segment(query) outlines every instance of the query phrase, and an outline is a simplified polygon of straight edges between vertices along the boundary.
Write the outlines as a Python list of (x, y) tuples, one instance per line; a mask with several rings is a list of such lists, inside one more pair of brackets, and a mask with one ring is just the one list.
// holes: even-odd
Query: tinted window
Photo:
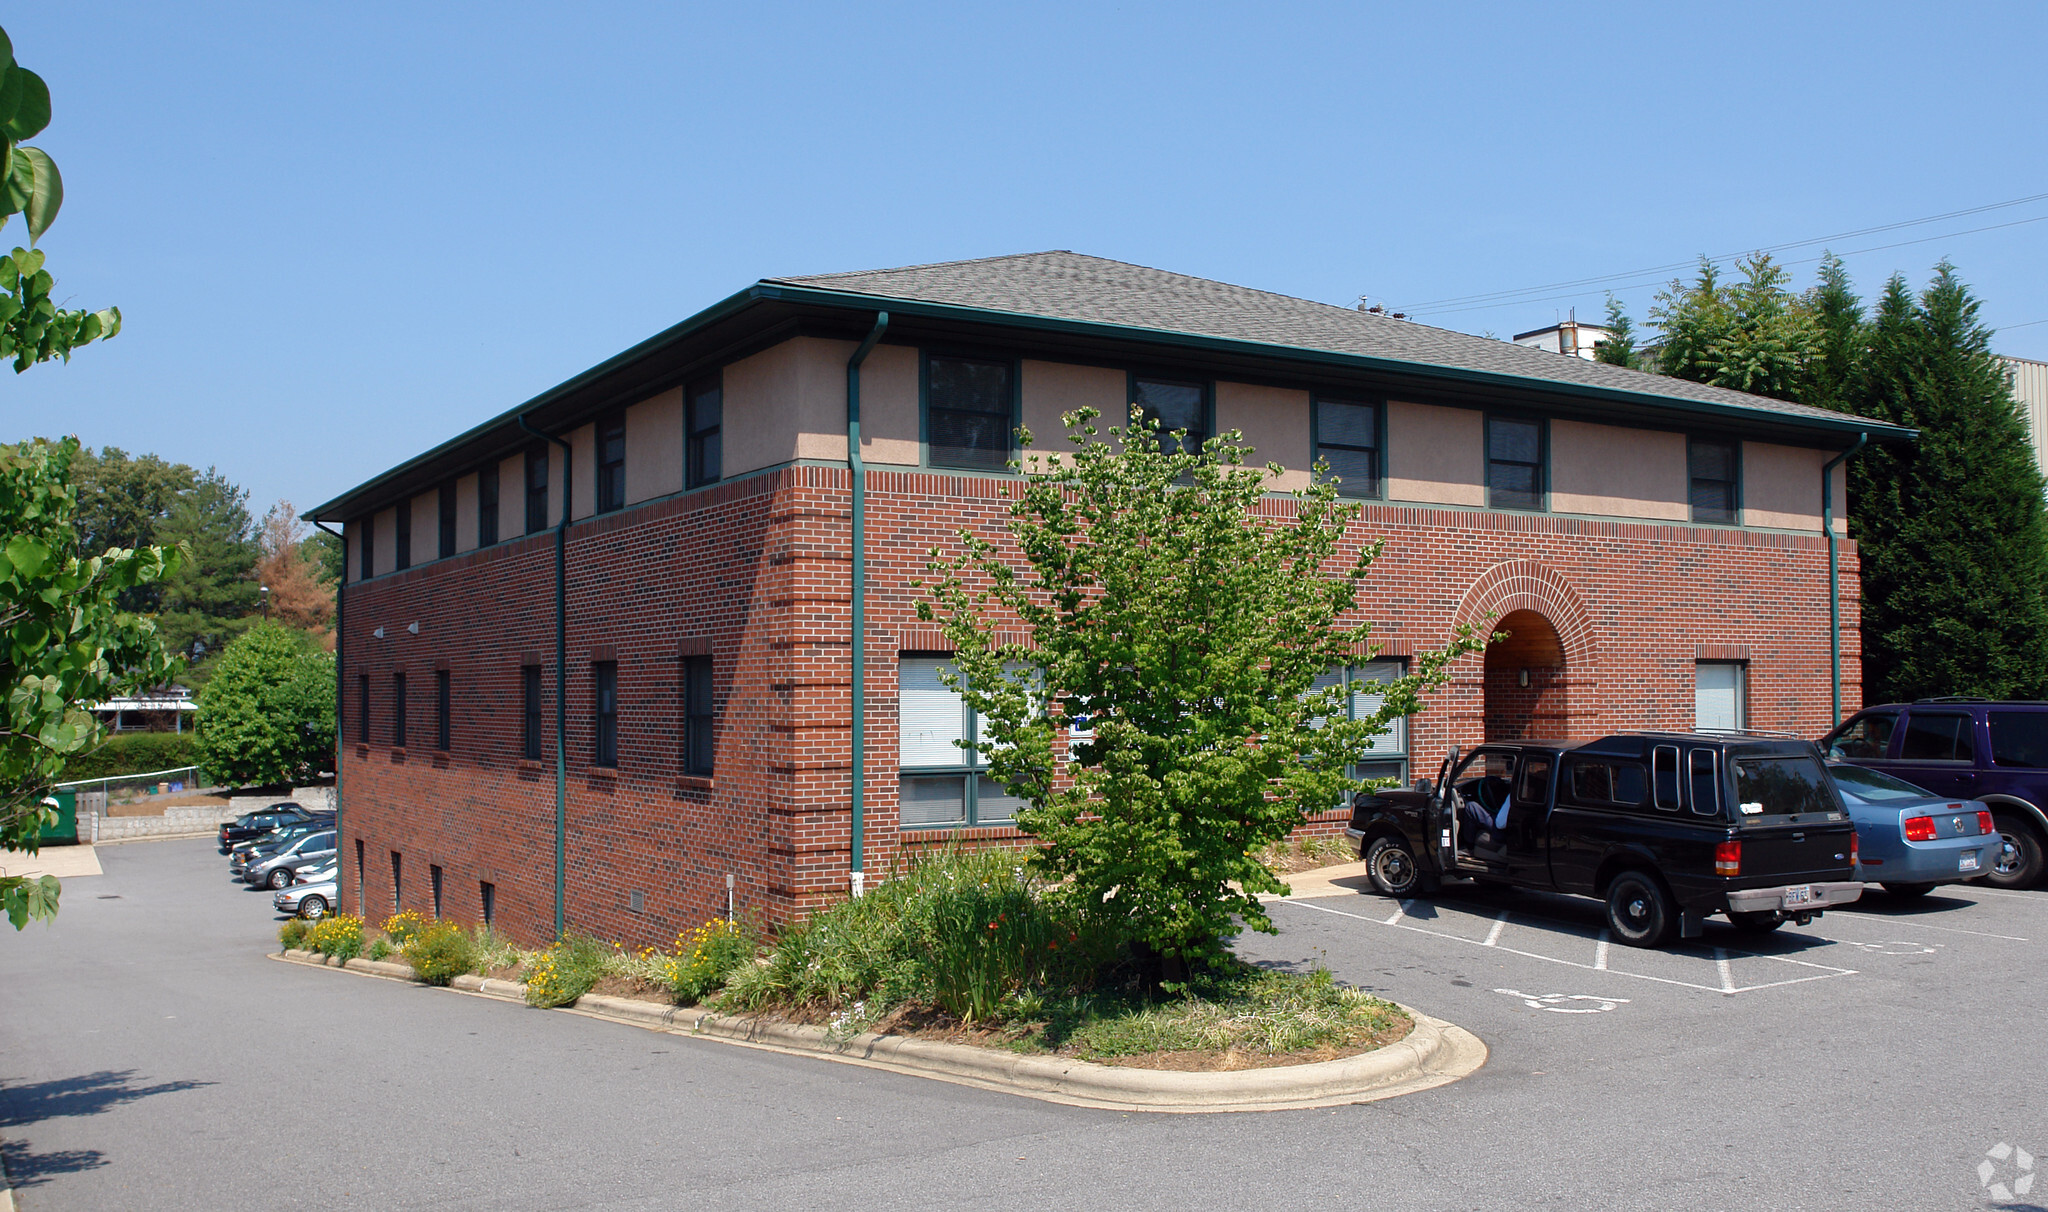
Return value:
[(1690, 782), (1690, 808), (1696, 814), (1710, 816), (1716, 815), (1720, 812), (1718, 780), (1716, 776), (1715, 750), (1709, 749), (1693, 749), (1688, 754)]
[(1881, 759), (1887, 756), (1890, 741), (1898, 720), (1896, 713), (1882, 712), (1859, 716), (1837, 733), (1828, 746), (1831, 755), (1848, 758)]
[(1655, 797), (1655, 808), (1666, 811), (1675, 811), (1680, 807), (1679, 750), (1672, 746), (1657, 746), (1653, 754), (1653, 762)]
[(1644, 801), (1647, 789), (1647, 779), (1643, 767), (1637, 763), (1621, 761), (1578, 759), (1569, 764), (1567, 775), (1574, 799), (1581, 803), (1600, 805), (1611, 804), (1638, 808)]
[(1999, 766), (2033, 768), (2048, 768), (2048, 712), (1994, 710), (1988, 713), (1991, 745), (1994, 763)]
[(1909, 717), (1900, 755), (1904, 760), (1974, 762), (1974, 741), (1971, 717), (1965, 714), (1939, 713), (1924, 713), (1916, 711)]
[(1734, 762), (1738, 802), (1742, 818), (1822, 816), (1840, 811), (1833, 792), (1818, 762), (1806, 755), (1762, 758), (1737, 758)]
[(1525, 765), (1517, 798), (1527, 804), (1540, 805), (1547, 801), (1549, 788), (1550, 762), (1543, 758), (1531, 758)]
[(1179, 448), (1171, 435), (1174, 431), (1185, 430), (1187, 449), (1191, 452), (1198, 452), (1207, 437), (1206, 390), (1202, 384), (1138, 378), (1133, 385), (1135, 400), (1147, 417), (1159, 424), (1161, 449), (1171, 453)]
[(1330, 475), (1339, 481), (1339, 492), (1345, 496), (1374, 497), (1379, 496), (1378, 409), (1371, 404), (1319, 399), (1316, 405), (1317, 459), (1328, 464)]
[(1689, 495), (1692, 517), (1695, 522), (1732, 523), (1737, 520), (1738, 449), (1733, 442), (1694, 440), (1689, 445), (1688, 457), (1690, 485)]
[(1493, 508), (1540, 510), (1543, 506), (1542, 449), (1542, 429), (1536, 422), (1489, 417), (1487, 428), (1489, 504)]
[(932, 465), (998, 471), (1004, 469), (1010, 456), (1012, 405), (1011, 368), (1008, 363), (933, 357), (929, 362), (927, 428), (930, 458)]

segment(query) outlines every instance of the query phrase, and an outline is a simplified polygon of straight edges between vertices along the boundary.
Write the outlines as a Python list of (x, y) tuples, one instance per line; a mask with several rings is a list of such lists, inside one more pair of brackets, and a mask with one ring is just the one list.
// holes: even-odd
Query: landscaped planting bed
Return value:
[(521, 950), (489, 932), (403, 913), (367, 934), (360, 918), (338, 916), (316, 924), (285, 923), (282, 942), (333, 956), (403, 959), (427, 983), (444, 984), (460, 973), (524, 981), (529, 1004), (562, 1007), (591, 992), (826, 1027), (837, 1036), (876, 1032), (1148, 1068), (1215, 1071), (1318, 1062), (1363, 1053), (1404, 1037), (1414, 1024), (1394, 1004), (1337, 984), (1324, 968), (1298, 972), (1257, 968), (1229, 956), (1168, 983), (1122, 939), (1063, 920), (1038, 884), (1003, 852), (936, 855), (854, 899), (826, 909), (769, 941), (745, 924), (715, 919), (679, 937), (670, 949), (629, 953), (608, 942), (573, 934), (544, 951)]

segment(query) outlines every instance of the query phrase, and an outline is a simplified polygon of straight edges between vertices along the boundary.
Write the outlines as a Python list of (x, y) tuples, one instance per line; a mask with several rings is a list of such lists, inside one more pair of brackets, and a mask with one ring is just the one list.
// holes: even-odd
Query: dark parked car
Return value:
[(269, 806), (263, 809), (246, 813), (232, 821), (221, 823), (218, 834), (219, 852), (224, 855), (229, 853), (234, 845), (269, 832), (285, 824), (305, 821), (314, 815), (295, 802), (283, 801)]
[(336, 829), (335, 816), (330, 813), (312, 815), (309, 819), (284, 824), (269, 832), (236, 844), (231, 849), (229, 858), (231, 873), (237, 876), (250, 864), (271, 856), (310, 833)]
[(1952, 800), (1980, 800), (1991, 811), (2000, 839), (1998, 852), (1990, 857), (1984, 882), (2002, 888), (2028, 888), (2041, 881), (2048, 845), (2048, 703), (1939, 698), (1864, 708), (1821, 741), (1830, 758), (1878, 770)]
[(1433, 787), (1363, 793), (1355, 798), (1349, 835), (1357, 839), (1372, 883), (1383, 894), (1405, 898), (1430, 891), (1445, 877), (1595, 896), (1606, 900), (1608, 926), (1615, 940), (1638, 947), (1657, 947), (1672, 936), (1699, 937), (1707, 914), (1724, 913), (1739, 930), (1767, 931), (1858, 899), (1855, 828), (1814, 746), (1807, 741), (1754, 734), (1623, 733), (1588, 742), (1534, 740), (1484, 744), (1462, 759), (1454, 750)]
[(294, 882), (298, 869), (318, 864), (323, 865), (333, 862), (337, 852), (336, 833), (330, 829), (302, 836), (281, 850), (256, 857), (243, 871), (241, 878), (249, 885), (281, 889)]

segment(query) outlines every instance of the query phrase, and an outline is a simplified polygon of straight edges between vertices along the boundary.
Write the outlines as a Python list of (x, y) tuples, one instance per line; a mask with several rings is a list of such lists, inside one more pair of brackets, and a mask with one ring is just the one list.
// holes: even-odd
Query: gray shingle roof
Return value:
[(1368, 357), (1777, 414), (1782, 417), (1846, 420), (1841, 413), (1633, 370), (1357, 310), (1066, 251), (1048, 251), (888, 269), (773, 279), (769, 282), (1064, 320), (1098, 323)]

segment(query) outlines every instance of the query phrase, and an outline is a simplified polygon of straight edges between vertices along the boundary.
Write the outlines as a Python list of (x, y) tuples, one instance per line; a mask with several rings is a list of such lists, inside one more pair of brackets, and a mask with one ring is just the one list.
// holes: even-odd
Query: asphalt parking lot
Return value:
[[(59, 924), (0, 940), (0, 1145), (25, 1212), (218, 1207), (537, 1209), (777, 1208), (1296, 1209), (1640, 1208), (1907, 1209), (1992, 1207), (1992, 1183), (2012, 1188), (2048, 1148), (2041, 1035), (2048, 895), (1969, 890), (1831, 915), (1758, 942), (1711, 924), (1702, 943), (1661, 954), (1601, 945), (1597, 903), (1528, 893), (1454, 892), (1404, 905), (1348, 891), (1272, 908), (1281, 934), (1245, 938), (1244, 954), (1285, 966), (1327, 962), (1339, 977), (1473, 1029), (1492, 1049), (1487, 1066), (1457, 1084), (1383, 1102), (1317, 1111), (1209, 1116), (1132, 1115), (1086, 1110), (265, 960), (276, 929), (267, 894), (228, 885), (210, 841), (102, 847), (103, 875), (69, 881)], [(2002, 1206), (2040, 1207), (2040, 1191)]]

